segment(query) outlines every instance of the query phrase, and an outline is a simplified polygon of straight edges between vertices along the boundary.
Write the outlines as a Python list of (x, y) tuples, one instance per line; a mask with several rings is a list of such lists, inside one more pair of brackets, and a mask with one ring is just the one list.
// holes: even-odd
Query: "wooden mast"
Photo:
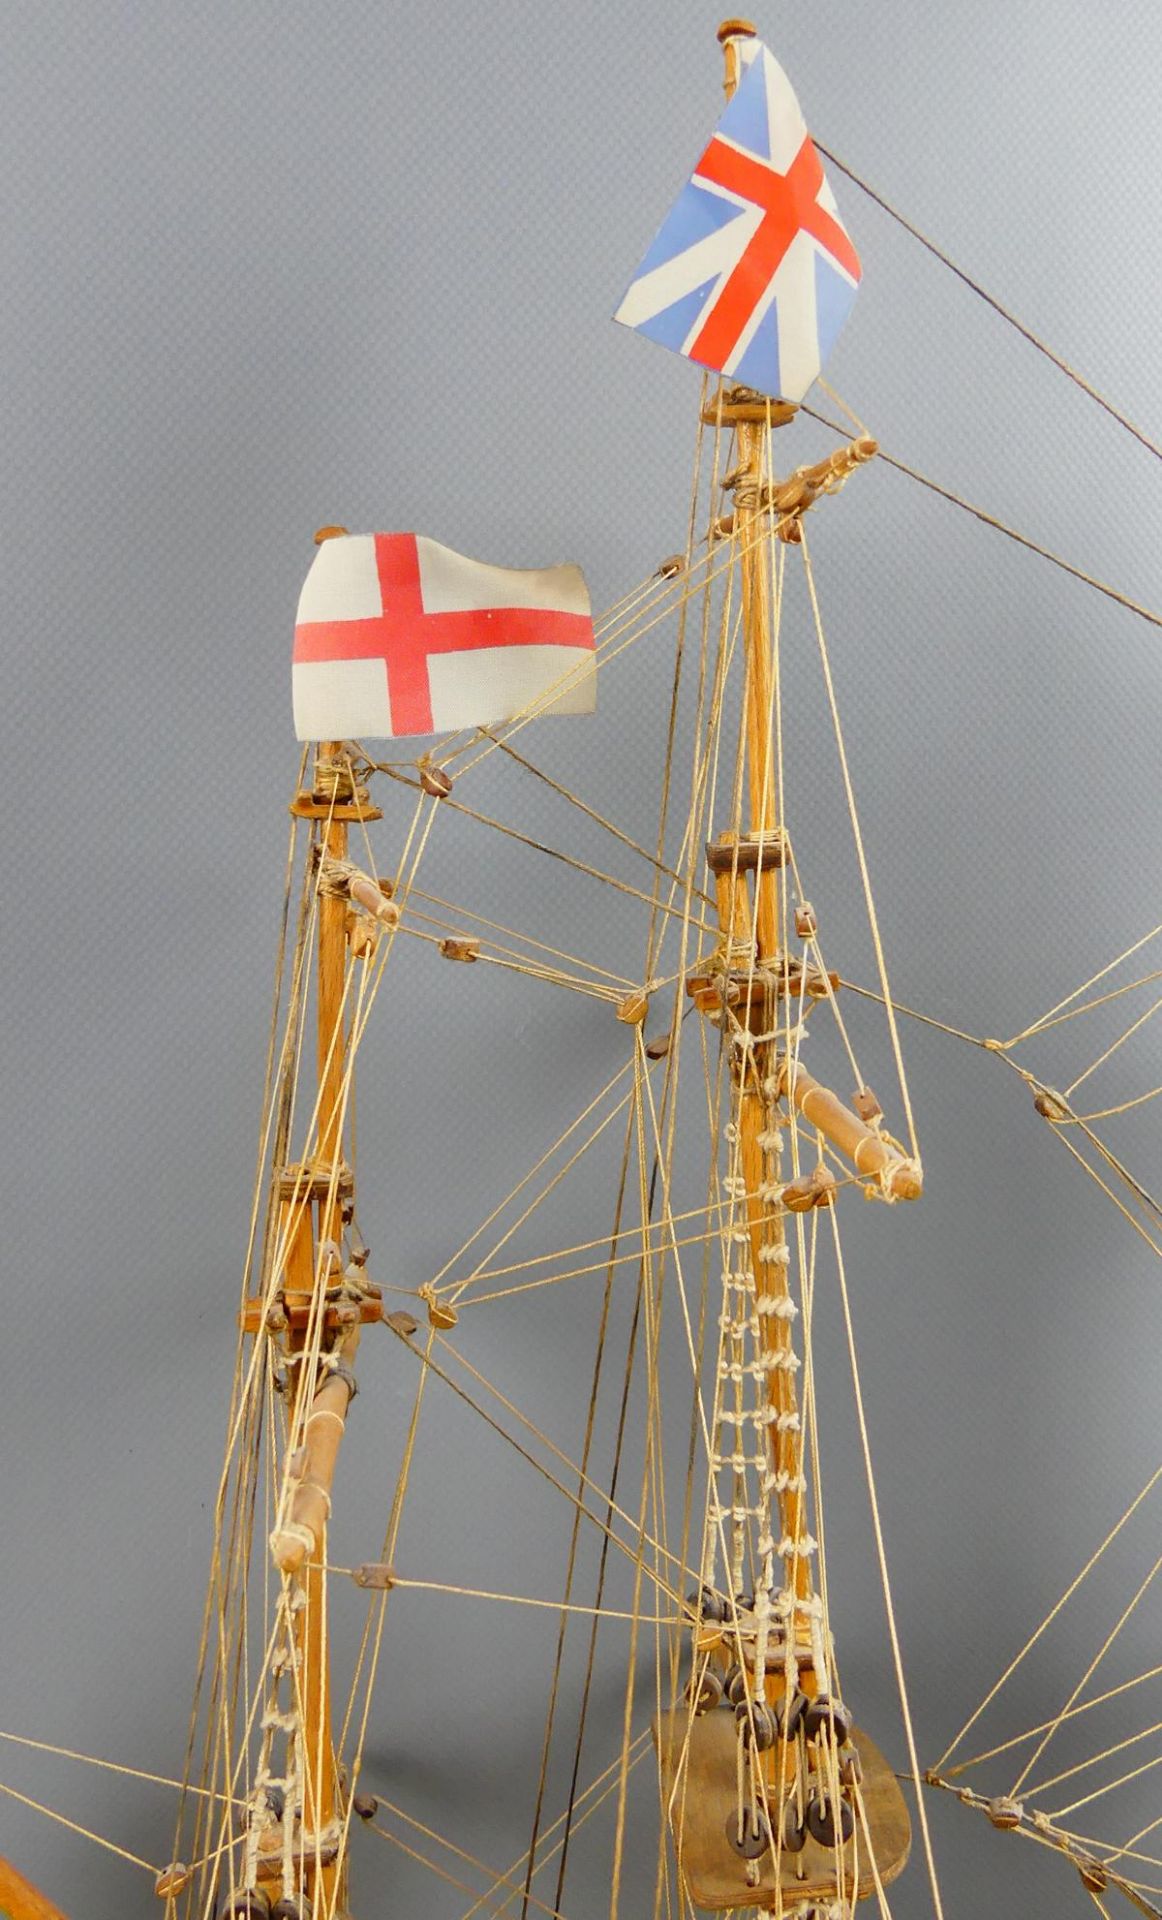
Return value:
[[(760, 398), (736, 408), (737, 463), (735, 530), (740, 552), (745, 663), (744, 722), (751, 827), (744, 846), (732, 850), (734, 870), (753, 857), (754, 885), (753, 928), (736, 922), (747, 892), (736, 887), (723, 933), (729, 947), (752, 935), (755, 973), (776, 967), (781, 951), (784, 837), (775, 765), (774, 728), (774, 667), (771, 642), (770, 518), (762, 500), (767, 473), (768, 424), (785, 424), (791, 411)], [(771, 1137), (777, 1121), (777, 1101), (768, 1091), (773, 1063), (771, 1043), (763, 1042), (752, 1050), (741, 1070), (739, 1134), (756, 1289), (771, 1309), (760, 1317), (764, 1348), (778, 1355), (792, 1347), (792, 1321), (777, 1311), (789, 1297), (784, 1214), (760, 1198), (771, 1181), (762, 1140)], [(800, 1601), (810, 1600), (812, 1588), (803, 1469), (803, 1435), (795, 1421), (798, 1411), (794, 1372), (778, 1368), (770, 1374), (770, 1402), (780, 1421), (771, 1428), (772, 1465), (782, 1484), (778, 1499), (789, 1587)], [(749, 22), (725, 20), (717, 31), (726, 61), (726, 93), (732, 95), (740, 74), (739, 40), (755, 34)], [(804, 1673), (805, 1690), (811, 1691), (812, 1675)], [(727, 902), (719, 890), (720, 911)]]
[[(776, 759), (776, 673), (772, 642), (773, 540), (799, 541), (799, 516), (877, 450), (866, 437), (778, 485), (769, 470), (769, 431), (792, 420), (796, 408), (740, 387), (721, 389), (702, 413), (705, 423), (735, 431), (734, 512), (715, 526), (732, 537), (740, 565), (744, 659), (743, 722), (748, 827), (735, 826), (707, 847), (720, 927), (720, 946), (709, 967), (686, 982), (697, 1008), (731, 1033), (739, 1177), (750, 1273), (726, 1274), (733, 1295), (749, 1289), (757, 1333), (752, 1371), (767, 1405), (764, 1486), (773, 1508), (752, 1507), (736, 1466), (736, 1516), (757, 1516), (755, 1594), (701, 1592), (695, 1650), (723, 1664), (718, 1676), (697, 1664), (687, 1707), (660, 1714), (655, 1726), (663, 1786), (687, 1893), (694, 1907), (804, 1912), (869, 1895), (902, 1872), (911, 1845), (908, 1812), (890, 1766), (832, 1692), (832, 1651), (816, 1588), (806, 1489), (804, 1441), (796, 1392), (787, 1213), (833, 1203), (837, 1181), (828, 1168), (781, 1164), (793, 1108), (892, 1198), (916, 1198), (920, 1189), (919, 1168), (798, 1065), (796, 1044), (779, 1053), (781, 1019), (795, 1002), (787, 1028), (799, 1025), (798, 1005), (834, 993), (839, 983), (794, 950), (783, 873), (789, 854)], [(742, 73), (742, 44), (755, 34), (750, 22), (730, 19), (719, 27), (729, 99)], [(876, 1865), (873, 1877), (857, 1862), (855, 1798)], [(795, 916), (794, 938), (811, 941), (815, 916), (803, 905)]]
[[(324, 1439), (330, 1459), (309, 1461), (303, 1479), (319, 1488), (321, 1510), (313, 1530), (319, 1550), (311, 1554), (302, 1576), (307, 1604), (298, 1616), (298, 1650), (301, 1658), (300, 1691), (304, 1741), (303, 1840), (309, 1862), (311, 1834), (325, 1835), (335, 1819), (338, 1794), (331, 1725), (329, 1655), (322, 1560), (331, 1478), (351, 1392), (342, 1380), (328, 1374), (316, 1392), (311, 1412), (326, 1417), (306, 1420), (304, 1445), (309, 1454)], [(319, 1170), (326, 1182), (317, 1204), (317, 1249), (341, 1236), (339, 1184), (343, 1163), (343, 1085), (346, 1062), (344, 983), (346, 967), (346, 909), (342, 899), (320, 889), (318, 905), (317, 964), (317, 1065), (319, 1086), (318, 1145)], [(307, 1870), (306, 1883), (314, 1907), (326, 1913), (338, 1887), (337, 1910), (346, 1911), (346, 1865), (344, 1861)], [(321, 857), (342, 860), (348, 852), (348, 827), (333, 811), (320, 827)], [(321, 747), (316, 767), (316, 791), (341, 769), (342, 742), (327, 742)], [(312, 1252), (312, 1287), (327, 1284), (321, 1256)], [(344, 1359), (351, 1360), (361, 1330), (357, 1321), (344, 1346)]]
[[(324, 1562), (331, 1485), (354, 1384), (351, 1363), (359, 1343), (362, 1316), (356, 1313), (323, 1348), (329, 1365), (313, 1380), (304, 1358), (298, 1369), (291, 1429), (302, 1433), (302, 1446), (292, 1469), (296, 1490), (270, 1544), (275, 1565), (293, 1582), (296, 1694), (302, 1728), (302, 1856), (305, 1890), (313, 1911), (347, 1915), (345, 1850), (337, 1846), (345, 1806), (333, 1747)], [(374, 809), (358, 807), (341, 741), (320, 744), (311, 793), (298, 795), (292, 811), (314, 819), (317, 896), (316, 1054), (318, 1093), (315, 1151), (304, 1165), (285, 1169), (281, 1175), (280, 1226), (288, 1247), (284, 1297), (289, 1313), (288, 1344), (291, 1354), (305, 1355), (320, 1326), (327, 1330), (333, 1318), (319, 1294), (338, 1278), (335, 1257), (353, 1199), (353, 1176), (344, 1159), (344, 1116), (347, 1104), (349, 1031), (345, 1008), (349, 908), (341, 890), (325, 884), (328, 868), (347, 861), (349, 817), (375, 817)]]

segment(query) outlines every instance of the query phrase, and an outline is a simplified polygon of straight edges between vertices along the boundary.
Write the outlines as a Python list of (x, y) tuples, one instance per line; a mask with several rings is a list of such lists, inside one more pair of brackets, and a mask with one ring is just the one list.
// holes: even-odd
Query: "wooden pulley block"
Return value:
[(817, 1207), (832, 1205), (836, 1196), (837, 1182), (834, 1174), (826, 1166), (817, 1166), (811, 1173), (787, 1184), (782, 1191), (781, 1198), (785, 1207), (791, 1212), (805, 1212)]
[[(353, 1570), (352, 1577), (354, 1583), (362, 1589), (376, 1591), (391, 1591), (395, 1583), (393, 1569), (389, 1563), (364, 1563)], [(359, 1812), (358, 1795), (353, 1803), (357, 1812)]]
[(668, 1055), (671, 1045), (671, 1034), (665, 1034), (657, 1035), (645, 1042), (644, 1051), (648, 1059), (657, 1061), (664, 1058)]
[(686, 1606), (695, 1617), (705, 1622), (719, 1624), (726, 1620), (728, 1608), (725, 1598), (710, 1587), (703, 1586), (686, 1597)]
[(831, 1849), (839, 1842), (846, 1844), (854, 1834), (854, 1816), (848, 1800), (841, 1798), (837, 1804), (821, 1796), (813, 1796), (807, 1804), (806, 1823), (808, 1834), (821, 1847)]
[(718, 1707), (722, 1701), (724, 1689), (722, 1675), (716, 1667), (708, 1664), (700, 1677), (696, 1679), (692, 1676), (686, 1690), (686, 1695), (695, 1715), (699, 1716)]
[(877, 1097), (870, 1087), (862, 1086), (856, 1089), (852, 1097), (853, 1108), (865, 1125), (872, 1126), (883, 1117), (883, 1109)]
[(418, 1322), (410, 1313), (401, 1309), (385, 1316), (385, 1324), (403, 1338), (411, 1338), (418, 1330)]
[(616, 1009), (616, 1016), (619, 1021), (626, 1024), (641, 1026), (647, 1018), (649, 1003), (648, 997), (642, 990), (634, 990), (622, 998), (618, 1003)]
[(428, 1307), (428, 1316), (430, 1324), (440, 1330), (450, 1330), (458, 1324), (458, 1311), (450, 1305), (432, 1301)]
[(1063, 1097), (1051, 1089), (1046, 1088), (1039, 1091), (1034, 1097), (1033, 1104), (1036, 1112), (1051, 1123), (1060, 1124), (1069, 1120), (1070, 1116), (1067, 1104)]
[(750, 1861), (758, 1859), (771, 1848), (770, 1827), (766, 1816), (761, 1808), (747, 1808), (743, 1809), (741, 1814), (728, 1818), (726, 1825), (727, 1838), (731, 1847), (742, 1859)]
[(358, 959), (369, 958), (375, 954), (379, 943), (380, 926), (366, 915), (349, 909), (345, 919), (345, 929), (347, 941), (352, 957)]
[(986, 1808), (987, 1816), (994, 1826), (1003, 1830), (1011, 1830), (1020, 1826), (1024, 1818), (1024, 1809), (1020, 1803), (1008, 1797), (1000, 1796), (990, 1801)]
[(754, 1859), (741, 1858), (735, 1840), (739, 1816), (737, 1794), (738, 1737), (732, 1714), (712, 1713), (691, 1720), (689, 1706), (682, 1704), (658, 1716), (653, 1729), (659, 1755), (662, 1789), (681, 1871), (692, 1906), (717, 1912), (750, 1908), (799, 1915), (812, 1906), (828, 1909), (845, 1902), (853, 1903), (868, 1887), (862, 1823), (877, 1864), (878, 1884), (888, 1887), (904, 1869), (910, 1849), (910, 1821), (902, 1790), (888, 1761), (860, 1729), (852, 1734), (863, 1765), (860, 1840), (841, 1844), (845, 1815), (836, 1812), (837, 1844), (822, 1846), (804, 1826), (802, 1840), (783, 1823), (798, 1820), (794, 1796), (778, 1811), (782, 1842), (777, 1855), (773, 1846)]
[(818, 929), (817, 917), (813, 905), (805, 902), (796, 907), (794, 919), (795, 930), (797, 937), (805, 939), (814, 937)]
[(731, 1705), (736, 1707), (747, 1699), (747, 1680), (745, 1670), (735, 1662), (727, 1671), (724, 1686), (726, 1696)]
[(684, 554), (672, 554), (662, 561), (655, 571), (655, 577), (667, 580), (674, 578), (683, 572), (686, 564)]
[(806, 1845), (808, 1835), (805, 1823), (801, 1820), (797, 1808), (792, 1800), (784, 1806), (782, 1824), (782, 1846), (785, 1851), (792, 1854), (801, 1853)]
[(840, 1756), (839, 1767), (839, 1779), (842, 1786), (855, 1788), (861, 1784), (863, 1776), (862, 1762), (858, 1750), (850, 1745)]
[(442, 939), (439, 943), (439, 951), (442, 957), (451, 961), (468, 964), (476, 961), (479, 956), (481, 944), (480, 939), (469, 936), (456, 936)]
[(745, 1744), (760, 1753), (770, 1750), (779, 1736), (774, 1713), (763, 1701), (757, 1700), (749, 1704), (744, 1700), (737, 1705), (735, 1711), (736, 1725)]
[(848, 1742), (854, 1722), (849, 1711), (840, 1700), (824, 1695), (820, 1695), (810, 1702), (804, 1717), (805, 1731), (808, 1739), (830, 1736), (833, 1727), (836, 1746), (843, 1746)]
[(444, 768), (426, 761), (421, 761), (418, 768), (420, 785), (424, 793), (432, 797), (443, 798), (449, 796), (453, 787), (453, 778)]
[(776, 1705), (775, 1714), (778, 1730), (781, 1737), (788, 1742), (795, 1738), (802, 1724), (810, 1703), (806, 1695), (800, 1690), (795, 1690), (788, 1703), (785, 1695)]
[(1078, 1864), (1079, 1875), (1083, 1886), (1090, 1892), (1099, 1893), (1105, 1890), (1109, 1883), (1109, 1872), (1095, 1859), (1087, 1857), (1080, 1860)]
[(254, 1888), (227, 1897), (217, 1910), (217, 1920), (271, 1920), (272, 1909), (269, 1895), (260, 1889)]
[(193, 1877), (192, 1870), (183, 1863), (175, 1862), (170, 1865), (159, 1874), (155, 1882), (154, 1891), (158, 1898), (166, 1899), (178, 1895), (190, 1885)]
[(352, 1798), (352, 1808), (355, 1814), (362, 1820), (366, 1821), (372, 1819), (378, 1811), (379, 1801), (374, 1795), (356, 1793)]

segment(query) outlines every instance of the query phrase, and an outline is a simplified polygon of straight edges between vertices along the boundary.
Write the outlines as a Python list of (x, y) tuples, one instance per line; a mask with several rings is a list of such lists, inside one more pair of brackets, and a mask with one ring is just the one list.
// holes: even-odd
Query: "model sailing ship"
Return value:
[[(352, 1134), (355, 1055), (396, 943), (428, 940), (450, 965), (503, 964), (604, 1001), (625, 1030), (628, 1063), (586, 1125), (591, 1133), (625, 1113), (626, 1145), (608, 1272), (637, 1271), (650, 1390), (641, 1507), (635, 1519), (586, 1464), (559, 1460), (556, 1485), (633, 1569), (630, 1633), (657, 1628), (657, 1698), (647, 1726), (628, 1683), (624, 1736), (612, 1767), (614, 1887), (622, 1870), (630, 1771), (656, 1755), (659, 1823), (671, 1836), (658, 1881), (679, 1911), (748, 1909), (806, 1920), (874, 1900), (883, 1912), (913, 1842), (898, 1771), (920, 1778), (914, 1750), (889, 1761), (858, 1723), (859, 1676), (838, 1677), (843, 1633), (828, 1604), (817, 1479), (817, 1417), (810, 1332), (816, 1270), (833, 1263), (846, 1301), (838, 1217), (849, 1188), (889, 1203), (919, 1199), (923, 1179), (871, 889), (866, 896), (897, 1086), (882, 1106), (858, 1065), (866, 998), (848, 1015), (801, 868), (785, 788), (781, 635), (789, 566), (800, 556), (834, 710), (805, 517), (877, 454), (862, 430), (825, 461), (794, 467), (779, 447), (853, 296), (859, 266), (784, 78), (743, 22), (722, 27), (731, 102), (688, 190), (643, 263), (619, 317), (724, 376), (705, 383), (698, 415), (706, 526), (595, 631), (575, 568), (519, 577), (463, 560), (424, 538), (326, 530), (300, 606), (295, 678), (299, 733), (312, 743), (294, 799), (300, 892), (287, 952), (264, 1139), (264, 1226), (254, 1235), (195, 1715), (201, 1762), (190, 1769), (174, 1852), (154, 1881), (162, 1913), (292, 1920), (347, 1914), (349, 1858), (379, 1808), (358, 1775), (389, 1596), (412, 1583), (395, 1558), (422, 1385), (380, 1557), (336, 1571), (326, 1535), (364, 1328), (384, 1326), (438, 1379), (453, 1365), (460, 1311), (512, 1269), (496, 1265), (507, 1227), (486, 1257), (392, 1301), (376, 1280), (359, 1228)], [(588, 711), (598, 666), (669, 613), (698, 636), (697, 690), (674, 698), (668, 762), (688, 767), (689, 811), (676, 840), (660, 830), (648, 893), (649, 939), (640, 980), (622, 982), (484, 923), (457, 926), (421, 887), (420, 859), (442, 811), (472, 805), (473, 770), (541, 714)], [(688, 1334), (692, 1465), (676, 1530), (663, 1493), (657, 1319), (674, 1293)], [(367, 1637), (346, 1712), (332, 1704), (328, 1585), (339, 1577), (370, 1593)], [(693, 1149), (679, 1143), (681, 1062), (710, 1113), (708, 1188), (696, 1209), (678, 1199)], [(1112, 1888), (1155, 1911), (1129, 1874), (1041, 1824), (1097, 1897)], [(535, 1836), (526, 1861), (498, 1879), (499, 1902), (556, 1913), (534, 1883), (546, 1854)], [(825, 1034), (855, 1090), (843, 1099), (801, 1059)], [(438, 734), (420, 759), (372, 763), (364, 741)], [(1016, 1796), (976, 1795), (997, 1826), (1022, 1829), (1028, 1816)], [(701, 1304), (683, 1264), (689, 1244), (713, 1251)], [(6, 1895), (14, 1918), (53, 1912), (14, 1877)], [(384, 818), (398, 841), (379, 859), (366, 830)], [(864, 881), (866, 870), (837, 716), (841, 763)], [(565, 1838), (588, 1812), (574, 1775)], [(1063, 1097), (1037, 1087), (1048, 1120), (1070, 1117)], [(744, 245), (733, 230), (740, 201), (753, 208)]]

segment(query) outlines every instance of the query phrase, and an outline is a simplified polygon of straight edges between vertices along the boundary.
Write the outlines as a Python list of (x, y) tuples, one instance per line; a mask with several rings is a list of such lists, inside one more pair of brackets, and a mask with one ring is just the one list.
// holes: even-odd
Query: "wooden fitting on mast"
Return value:
[(858, 1173), (878, 1179), (885, 1192), (893, 1199), (914, 1200), (922, 1193), (922, 1172), (918, 1162), (902, 1154), (800, 1065), (783, 1060), (778, 1067), (779, 1088), (807, 1121), (852, 1162)]
[(700, 412), (702, 423), (720, 428), (744, 425), (780, 427), (789, 424), (797, 414), (798, 408), (794, 404), (770, 398), (746, 386), (723, 387)]
[(796, 936), (805, 939), (813, 938), (818, 930), (818, 922), (814, 907), (808, 902), (804, 902), (795, 908), (794, 923)]
[(753, 23), (745, 19), (732, 17), (722, 20), (716, 31), (716, 37), (723, 51), (725, 61), (724, 90), (728, 99), (732, 96), (741, 77), (742, 61), (739, 43), (756, 37), (756, 29)]
[(726, 831), (705, 846), (707, 863), (713, 875), (735, 872), (764, 872), (785, 866), (790, 852), (788, 838), (783, 828), (775, 827), (762, 832), (754, 832), (737, 835)]
[(818, 1165), (809, 1173), (786, 1184), (780, 1194), (781, 1203), (790, 1211), (799, 1213), (806, 1212), (818, 1207), (827, 1207), (834, 1204), (838, 1184), (834, 1173), (824, 1165)]
[(284, 1523), (271, 1534), (271, 1555), (280, 1572), (287, 1574), (299, 1573), (306, 1561), (319, 1555), (331, 1504), (330, 1494), (339, 1448), (356, 1386), (350, 1363), (357, 1349), (361, 1329), (357, 1323), (335, 1346), (328, 1357), (333, 1366), (317, 1389), (304, 1425), (304, 1440), (298, 1482)]

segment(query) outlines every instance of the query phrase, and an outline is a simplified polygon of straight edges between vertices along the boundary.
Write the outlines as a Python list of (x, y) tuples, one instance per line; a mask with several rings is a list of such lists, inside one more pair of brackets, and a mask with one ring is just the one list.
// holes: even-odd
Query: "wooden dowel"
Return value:
[[(352, 1391), (346, 1379), (334, 1372), (318, 1388), (305, 1423), (302, 1467), (299, 1485), (293, 1495), (285, 1525), (271, 1536), (272, 1556), (281, 1573), (298, 1573), (307, 1559), (319, 1557), (330, 1508), (330, 1491)], [(361, 1327), (357, 1324), (333, 1350), (343, 1361), (350, 1362), (358, 1347)]]
[(922, 1191), (922, 1173), (918, 1162), (905, 1156), (871, 1129), (831, 1091), (818, 1082), (802, 1065), (783, 1062), (780, 1074), (783, 1092), (809, 1123), (817, 1128), (831, 1144), (850, 1159), (859, 1173), (880, 1178), (893, 1198), (909, 1200), (919, 1198)]

